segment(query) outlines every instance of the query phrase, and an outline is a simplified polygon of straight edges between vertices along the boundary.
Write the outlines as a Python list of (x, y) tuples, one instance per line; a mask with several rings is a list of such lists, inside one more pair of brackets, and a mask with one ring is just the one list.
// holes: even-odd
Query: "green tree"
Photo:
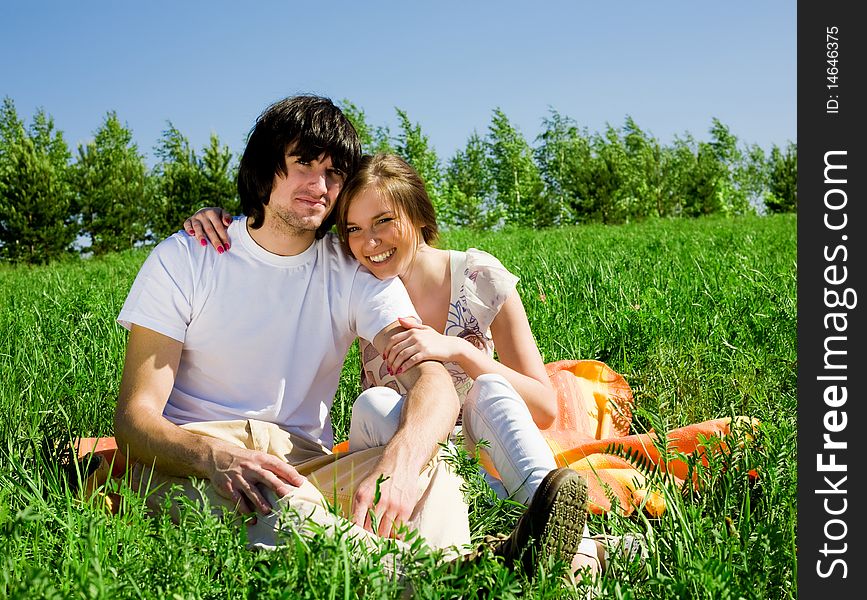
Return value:
[(552, 224), (556, 211), (545, 205), (543, 193), (544, 185), (538, 168), (533, 159), (533, 151), (523, 136), (511, 123), (501, 108), (495, 108), (486, 141), (488, 160), (488, 166), (493, 185), (496, 209), (492, 212), (503, 218), (503, 223), (527, 226)]
[(767, 194), (770, 178), (769, 166), (764, 150), (759, 146), (754, 144), (743, 149), (741, 161), (734, 170), (735, 184), (744, 194), (749, 204), (748, 211), (753, 212), (762, 205)]
[(403, 109), (396, 108), (397, 115), (399, 120), (400, 130), (396, 138), (395, 152), (409, 163), (418, 173), (424, 181), (426, 190), (438, 214), (443, 211), (445, 197), (443, 193), (443, 176), (439, 159), (435, 151), (430, 144), (428, 136), (422, 132), (420, 124), (411, 122), (407, 114)]
[(750, 198), (750, 193), (754, 183), (750, 177), (749, 163), (738, 146), (737, 137), (731, 132), (730, 128), (714, 117), (712, 121), (710, 146), (713, 155), (718, 164), (718, 177), (715, 185), (717, 197), (715, 204), (718, 210), (728, 214), (743, 214), (751, 211)]
[(721, 199), (722, 182), (726, 176), (723, 165), (717, 158), (718, 154), (709, 143), (696, 141), (688, 132), (684, 137), (675, 139), (674, 148), (676, 167), (677, 194), (680, 199), (677, 214), (689, 217), (695, 217), (720, 212), (722, 208)]
[(543, 119), (543, 130), (536, 140), (538, 145), (535, 151), (535, 158), (553, 208), (553, 220), (556, 224), (575, 222), (579, 217), (574, 213), (582, 194), (585, 170), (591, 159), (589, 136), (585, 131), (580, 131), (573, 120), (551, 108), (548, 117)]
[(604, 134), (597, 134), (592, 137), (591, 142), (593, 157), (590, 163), (588, 188), (585, 193), (594, 200), (591, 205), (594, 219), (606, 223), (619, 223), (625, 221), (628, 217), (633, 196), (626, 187), (628, 162), (626, 150), (618, 130), (609, 124)]
[(41, 109), (37, 111), (28, 131), (18, 116), (12, 100), (6, 96), (0, 115), (0, 257), (13, 262), (43, 263), (62, 256), (70, 250), (75, 234), (71, 213), (72, 196), (69, 171), (70, 152), (60, 131), (55, 130), (53, 119)]
[(768, 164), (769, 189), (765, 199), (765, 204), (768, 210), (773, 213), (786, 212), (793, 212), (797, 210), (797, 146), (793, 143), (789, 142), (784, 152), (774, 144), (769, 157)]
[(491, 182), (487, 170), (486, 146), (475, 130), (468, 140), (464, 149), (456, 152), (449, 162), (444, 176), (447, 199), (445, 203), (447, 208), (446, 221), (451, 225), (481, 229), (492, 226), (490, 220)]
[(631, 216), (640, 218), (650, 216), (663, 217), (675, 215), (677, 203), (676, 161), (673, 150), (660, 144), (658, 140), (641, 129), (630, 116), (626, 118), (623, 138), (629, 163), (625, 186), (635, 194), (636, 199)]
[(151, 230), (158, 239), (164, 238), (180, 230), (184, 220), (200, 208), (208, 205), (201, 200), (205, 185), (204, 178), (197, 155), (184, 135), (169, 123), (155, 150), (156, 155), (160, 159), (153, 172), (157, 194), (156, 198), (157, 208), (152, 214)]
[(233, 161), (233, 154), (227, 145), (222, 145), (217, 135), (212, 133), (209, 140), (209, 144), (204, 148), (199, 164), (202, 176), (200, 202), (207, 206), (221, 206), (234, 215), (240, 212), (240, 205), (236, 186), (237, 166)]
[(73, 179), (77, 193), (76, 206), (82, 235), (90, 239), (89, 249), (96, 255), (130, 248), (147, 239), (148, 223), (153, 205), (151, 190), (147, 180), (147, 170), (143, 156), (132, 139), (132, 132), (119, 121), (115, 112), (109, 112), (100, 128), (96, 130), (93, 141), (79, 146), (77, 163), (73, 166)]
[(362, 150), (363, 154), (371, 154), (382, 153), (393, 154), (395, 151), (388, 128), (380, 126), (375, 127), (370, 125), (367, 121), (366, 115), (362, 109), (347, 99), (344, 99), (339, 103), (341, 110), (354, 126), (361, 142)]

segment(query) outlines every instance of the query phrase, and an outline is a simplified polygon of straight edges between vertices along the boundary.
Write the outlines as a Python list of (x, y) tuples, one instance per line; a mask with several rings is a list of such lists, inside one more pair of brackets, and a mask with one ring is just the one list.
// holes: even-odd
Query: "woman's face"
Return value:
[(358, 261), (380, 279), (385, 279), (401, 275), (407, 272), (414, 259), (420, 237), (413, 227), (396, 211), (391, 202), (387, 201), (376, 188), (367, 188), (359, 193), (352, 199), (347, 211), (346, 226), (346, 235), (351, 252)]

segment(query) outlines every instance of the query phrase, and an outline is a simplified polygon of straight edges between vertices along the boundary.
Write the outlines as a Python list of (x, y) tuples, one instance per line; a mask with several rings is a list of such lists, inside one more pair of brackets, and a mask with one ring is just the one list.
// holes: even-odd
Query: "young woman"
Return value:
[[(357, 172), (345, 183), (335, 210), (337, 231), (344, 248), (379, 279), (400, 277), (422, 321), (401, 319), (405, 332), (396, 335), (381, 356), (367, 340), (360, 340), (362, 367), (362, 387), (366, 390), (353, 405), (349, 442), (351, 451), (386, 444), (398, 427), (403, 389), (395, 376), (423, 359), (443, 362), (450, 373), (463, 405), (459, 423), (471, 451), (481, 439), (489, 442), (486, 451), (500, 479), (485, 473), (486, 480), (501, 495), (528, 504), (543, 478), (556, 467), (555, 459), (540, 430), (550, 426), (556, 415), (556, 397), (516, 288), (517, 279), (494, 256), (473, 247), (464, 252), (434, 248), (438, 233), (434, 209), (421, 179), (412, 167), (395, 155), (364, 156)], [(206, 235), (219, 252), (226, 249), (225, 223), (232, 218), (220, 209), (203, 209), (184, 223), (185, 230), (204, 242)], [(589, 567), (596, 572), (603, 567), (605, 547), (589, 536), (586, 527), (581, 553), (574, 558), (573, 568)]]

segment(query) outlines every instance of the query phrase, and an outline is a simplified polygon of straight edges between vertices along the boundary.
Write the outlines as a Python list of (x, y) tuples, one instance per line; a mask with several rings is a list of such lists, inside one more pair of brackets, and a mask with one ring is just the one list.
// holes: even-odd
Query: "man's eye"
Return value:
[(344, 178), (344, 174), (341, 170), (337, 169), (332, 169), (330, 172), (333, 176), (341, 178)]

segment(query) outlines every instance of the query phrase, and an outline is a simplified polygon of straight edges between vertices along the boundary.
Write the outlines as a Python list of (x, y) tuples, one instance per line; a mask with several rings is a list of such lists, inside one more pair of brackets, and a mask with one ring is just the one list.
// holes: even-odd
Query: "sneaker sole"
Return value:
[[(546, 487), (557, 485), (558, 487), (548, 512), (549, 517), (542, 528), (541, 539), (547, 554), (569, 561), (578, 553), (583, 534), (587, 513), (587, 486), (583, 477), (571, 469), (564, 469), (549, 480)], [(547, 494), (547, 489), (540, 488), (537, 493)]]

